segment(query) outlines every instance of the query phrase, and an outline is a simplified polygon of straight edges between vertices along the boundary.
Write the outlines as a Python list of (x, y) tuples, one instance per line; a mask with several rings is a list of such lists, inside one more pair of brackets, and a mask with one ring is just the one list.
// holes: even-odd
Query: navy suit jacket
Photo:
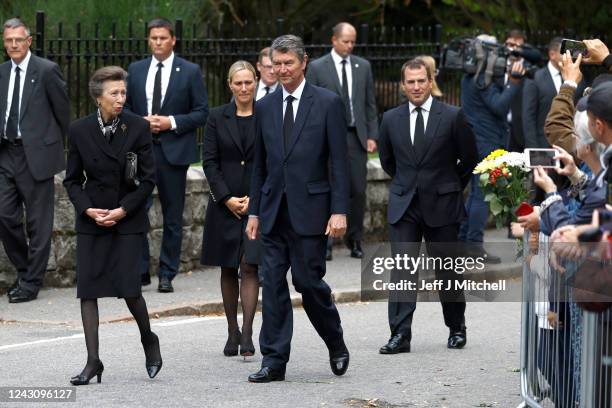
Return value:
[[(197, 128), (205, 126), (208, 114), (207, 93), (199, 66), (179, 57), (175, 54), (168, 85), (159, 114), (165, 116), (174, 116), (177, 128), (159, 133), (163, 153), (170, 164), (175, 165), (187, 165), (200, 161), (197, 150), (196, 134)], [(140, 116), (148, 116), (146, 93), (146, 81), (152, 57), (129, 64), (128, 72), (126, 109)]]
[(254, 167), (250, 193), (249, 214), (259, 216), (261, 233), (269, 234), (275, 223), (282, 197), (285, 192), (292, 227), (298, 234), (310, 236), (324, 234), (330, 214), (346, 214), (348, 202), (348, 163), (347, 159), (346, 122), (343, 103), (339, 96), (329, 90), (312, 85), (306, 82), (298, 108), (289, 149), (285, 152), (283, 140), (283, 94), (281, 86), (273, 93), (257, 102), (255, 108), (257, 122)]
[(435, 228), (460, 222), (465, 216), (463, 201), (463, 190), (471, 178), (472, 172), (477, 163), (477, 149), (472, 129), (466, 121), (461, 109), (441, 102), (434, 98), (425, 131), (426, 146), (424, 155), (418, 157), (413, 147), (410, 137), (410, 111), (408, 102), (384, 113), (379, 136), (379, 149), (381, 165), (392, 178), (390, 187), (387, 217), (389, 224), (395, 224), (401, 219), (418, 191), (420, 208), (426, 225)]

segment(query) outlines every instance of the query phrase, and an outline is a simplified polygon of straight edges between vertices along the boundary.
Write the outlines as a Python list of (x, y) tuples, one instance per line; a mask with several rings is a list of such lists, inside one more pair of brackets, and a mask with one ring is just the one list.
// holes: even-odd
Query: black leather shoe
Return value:
[(450, 331), (448, 340), (447, 347), (451, 349), (460, 349), (464, 347), (466, 343), (466, 329), (456, 331), (452, 330)]
[(21, 287), (17, 287), (13, 292), (9, 294), (8, 299), (9, 297), (9, 303), (21, 303), (31, 301), (37, 298), (37, 293), (29, 291)]
[(274, 381), (285, 381), (285, 369), (276, 369), (269, 367), (263, 367), (256, 373), (252, 374), (248, 377), (248, 381), (258, 383), (266, 383)]
[[(148, 376), (152, 379), (158, 374), (162, 367), (163, 361), (162, 361), (158, 336), (154, 333), (151, 333), (152, 337), (152, 341), (147, 344), (143, 343), (143, 348), (145, 352), (145, 365)], [(149, 355), (152, 354), (153, 356)]]
[(326, 251), (326, 261), (331, 261), (333, 258), (332, 249), (328, 247)]
[(141, 284), (142, 286), (146, 286), (151, 284), (151, 281), (150, 274), (146, 273), (148, 274), (145, 274), (141, 275)]
[(101, 383), (101, 379), (104, 368), (102, 363), (99, 359), (97, 362), (97, 366), (92, 373), (90, 377), (87, 376), (82, 373), (78, 375), (71, 378), (70, 381), (71, 384), (76, 386), (83, 385), (88, 385), (91, 379), (95, 376), (97, 377), (97, 383)]
[(400, 334), (396, 334), (389, 339), (388, 343), (379, 349), (379, 354), (393, 354), (404, 353), (410, 352), (410, 338), (404, 335)]
[(344, 374), (347, 370), (349, 365), (349, 359), (350, 359), (348, 351), (344, 351), (332, 356), (330, 354), (330, 364), (333, 374), (340, 376)]
[(19, 286), (19, 279), (16, 279), (14, 283), (10, 286), (7, 293), (8, 293), (8, 295), (12, 294)]
[(167, 277), (163, 276), (159, 278), (158, 291), (158, 292), (163, 293), (169, 293), (174, 292), (174, 289), (172, 285), (171, 280)]
[(353, 243), (350, 254), (351, 257), (360, 259), (363, 258), (363, 250), (362, 250), (360, 241), (353, 241)]

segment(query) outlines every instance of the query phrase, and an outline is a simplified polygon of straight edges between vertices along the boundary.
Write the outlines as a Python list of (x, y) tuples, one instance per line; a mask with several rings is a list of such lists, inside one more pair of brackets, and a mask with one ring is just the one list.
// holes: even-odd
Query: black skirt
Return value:
[(144, 234), (119, 234), (115, 231), (100, 235), (82, 234), (77, 234), (77, 298), (88, 299), (107, 297), (129, 298), (141, 295), (141, 287), (140, 266), (142, 254)]

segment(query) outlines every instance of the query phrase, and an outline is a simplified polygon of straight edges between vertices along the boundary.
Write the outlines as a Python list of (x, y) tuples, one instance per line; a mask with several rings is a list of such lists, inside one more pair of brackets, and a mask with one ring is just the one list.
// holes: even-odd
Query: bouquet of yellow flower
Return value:
[(501, 228), (507, 222), (510, 214), (516, 219), (513, 210), (519, 206), (521, 202), (526, 201), (528, 197), (528, 191), (525, 185), (525, 181), (530, 170), (525, 164), (525, 156), (523, 153), (509, 152), (499, 148), (491, 153), (475, 167), (473, 174), (480, 174), (479, 183), (484, 195), (484, 200), (488, 203), (489, 208), (495, 219), (497, 228)]

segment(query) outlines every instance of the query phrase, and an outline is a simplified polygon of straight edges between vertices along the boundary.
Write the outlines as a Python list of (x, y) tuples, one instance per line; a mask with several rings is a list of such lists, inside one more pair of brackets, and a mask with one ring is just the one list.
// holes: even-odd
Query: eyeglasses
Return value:
[(261, 64), (261, 66), (260, 64), (261, 68), (268, 69), (266, 70), (270, 70), (274, 67), (271, 65), (265, 65)]
[(3, 40), (5, 45), (21, 45), (25, 43), (30, 37), (19, 37), (17, 38), (7, 38)]

